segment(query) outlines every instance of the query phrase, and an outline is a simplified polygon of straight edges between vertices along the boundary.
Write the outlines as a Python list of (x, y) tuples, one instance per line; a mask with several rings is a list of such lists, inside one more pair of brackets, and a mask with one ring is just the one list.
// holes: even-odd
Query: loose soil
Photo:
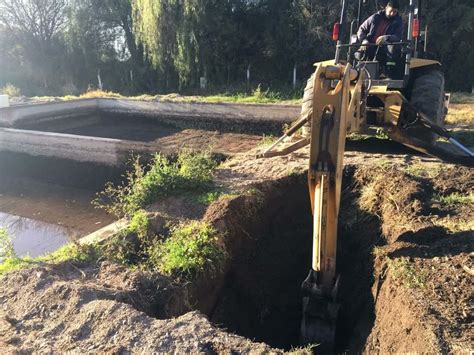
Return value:
[[(0, 345), (7, 351), (12, 351), (148, 352), (260, 353), (273, 351), (279, 353), (297, 346), (301, 308), (300, 285), (310, 267), (311, 221), (305, 175), (309, 152), (304, 149), (290, 156), (259, 160), (254, 159), (258, 147), (227, 159), (218, 169), (215, 184), (231, 191), (236, 196), (219, 200), (207, 206), (180, 196), (159, 201), (149, 208), (165, 220), (174, 222), (192, 219), (205, 219), (221, 232), (229, 258), (222, 273), (184, 285), (154, 272), (134, 271), (110, 262), (86, 263), (69, 262), (57, 265), (39, 265), (34, 269), (14, 272), (1, 277)], [(346, 152), (338, 241), (338, 271), (341, 277), (338, 301), (341, 305), (338, 322), (336, 351), (380, 353), (403, 352), (471, 352), (472, 308), (471, 284), (474, 272), (473, 213), (472, 202), (446, 202), (454, 193), (466, 197), (473, 193), (474, 170), (462, 166), (441, 163), (400, 148), (373, 154), (373, 150), (392, 143), (378, 140), (358, 143), (358, 149)]]

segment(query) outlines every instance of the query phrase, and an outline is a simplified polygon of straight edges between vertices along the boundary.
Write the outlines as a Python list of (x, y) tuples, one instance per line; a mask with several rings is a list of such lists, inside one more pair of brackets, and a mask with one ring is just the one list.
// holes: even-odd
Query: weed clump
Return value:
[(19, 257), (15, 255), (5, 258), (1, 264), (0, 262), (0, 275), (17, 270), (23, 269), (45, 264), (55, 264), (68, 261), (79, 262), (86, 262), (97, 261), (101, 255), (100, 249), (98, 245), (83, 245), (72, 243), (64, 246), (52, 253), (34, 258), (28, 256), (24, 257)]
[(225, 250), (221, 244), (218, 232), (211, 226), (206, 223), (198, 221), (193, 221), (187, 224), (177, 226), (171, 232), (168, 238), (164, 241), (156, 244), (150, 248), (150, 263), (158, 269), (161, 273), (168, 275), (188, 279), (207, 273), (213, 274), (221, 270), (226, 256)]
[(13, 246), (12, 238), (8, 234), (6, 229), (2, 228), (0, 228), (0, 261), (8, 259), (13, 259), (17, 258), (17, 256)]
[(444, 196), (439, 194), (435, 194), (433, 197), (434, 201), (447, 205), (451, 206), (460, 205), (470, 205), (474, 204), (474, 193), (466, 194), (455, 193), (457, 192)]
[(388, 259), (388, 268), (393, 272), (395, 277), (401, 280), (404, 285), (409, 288), (413, 289), (417, 288), (420, 289), (425, 288), (426, 284), (426, 275), (422, 271), (418, 270), (405, 258), (397, 258), (393, 260)]
[(119, 217), (127, 216), (131, 217), (139, 210), (152, 203), (159, 197), (181, 192), (189, 192), (204, 191), (210, 187), (217, 164), (210, 152), (196, 152), (188, 150), (180, 152), (175, 163), (160, 154), (156, 154), (150, 164), (142, 167), (138, 157), (133, 161), (132, 168), (126, 175), (126, 181), (118, 186), (108, 182), (105, 188), (94, 201), (95, 205)]

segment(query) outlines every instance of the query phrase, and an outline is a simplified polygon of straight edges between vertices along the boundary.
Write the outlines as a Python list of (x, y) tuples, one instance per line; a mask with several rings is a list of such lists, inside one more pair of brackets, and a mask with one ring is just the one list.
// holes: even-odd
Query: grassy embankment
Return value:
[(117, 98), (146, 101), (182, 102), (191, 103), (217, 103), (270, 104), (301, 104), (301, 93), (297, 90), (293, 91), (281, 92), (268, 90), (262, 90), (260, 86), (250, 92), (228, 92), (204, 95), (199, 96), (195, 95), (186, 96), (174, 93), (163, 95), (152, 95), (124, 96), (120, 94), (112, 92), (97, 90), (87, 92), (80, 95), (68, 95), (60, 97), (41, 96), (33, 97), (32, 99), (40, 101), (65, 100), (63, 101), (90, 98)]
[(182, 151), (174, 161), (157, 154), (147, 166), (140, 165), (138, 158), (134, 160), (131, 168), (126, 177), (126, 181), (119, 185), (108, 184), (103, 192), (98, 195), (95, 204), (120, 218), (127, 218), (130, 224), (122, 232), (100, 244), (92, 245), (70, 244), (51, 254), (36, 258), (26, 257), (19, 258), (15, 253), (11, 239), (4, 230), (0, 229), (0, 275), (11, 271), (43, 264), (54, 264), (67, 261), (88, 262), (107, 259), (136, 268), (159, 271), (163, 274), (190, 281), (204, 274), (214, 273), (221, 268), (226, 258), (226, 253), (221, 235), (210, 225), (201, 221), (188, 221), (169, 226), (166, 230), (158, 232), (151, 227), (146, 207), (165, 196), (181, 195), (198, 202), (208, 204), (220, 198), (229, 198), (231, 195), (213, 185), (213, 178), (217, 163), (209, 152), (200, 152)]

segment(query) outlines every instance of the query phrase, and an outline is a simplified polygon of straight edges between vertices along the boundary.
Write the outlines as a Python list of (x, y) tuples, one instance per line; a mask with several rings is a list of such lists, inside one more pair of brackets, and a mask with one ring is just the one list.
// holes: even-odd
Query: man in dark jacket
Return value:
[(403, 22), (401, 17), (398, 13), (399, 7), (399, 0), (389, 0), (386, 5), (384, 10), (379, 11), (371, 16), (362, 23), (357, 33), (358, 40), (362, 43), (361, 52), (360, 56), (364, 54), (366, 59), (373, 59), (377, 52), (377, 59), (383, 62), (387, 61), (397, 61), (400, 57), (400, 46), (392, 46), (390, 45), (378, 47), (374, 46), (363, 46), (367, 43), (381, 45), (401, 41), (403, 33)]

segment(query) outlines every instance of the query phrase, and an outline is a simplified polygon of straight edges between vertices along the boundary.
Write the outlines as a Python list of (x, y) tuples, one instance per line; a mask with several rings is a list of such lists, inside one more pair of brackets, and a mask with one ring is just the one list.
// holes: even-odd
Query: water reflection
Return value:
[(9, 236), (13, 237), (13, 244), (15, 251), (18, 256), (25, 256), (29, 255), (33, 257), (39, 256), (57, 249), (61, 246), (68, 243), (74, 236), (74, 232), (64, 227), (31, 219), (8, 214), (0, 212), (0, 228), (6, 229)]

